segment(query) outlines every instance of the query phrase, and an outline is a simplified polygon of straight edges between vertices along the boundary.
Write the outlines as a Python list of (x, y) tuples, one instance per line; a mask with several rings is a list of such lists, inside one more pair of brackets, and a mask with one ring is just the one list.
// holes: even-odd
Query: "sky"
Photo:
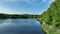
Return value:
[(41, 14), (45, 11), (50, 7), (50, 4), (55, 0), (0, 0), (0, 13), (13, 14)]

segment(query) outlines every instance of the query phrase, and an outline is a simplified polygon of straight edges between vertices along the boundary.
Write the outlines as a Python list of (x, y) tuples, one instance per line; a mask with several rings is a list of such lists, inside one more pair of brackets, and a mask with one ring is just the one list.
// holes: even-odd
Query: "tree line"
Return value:
[(25, 14), (20, 15), (18, 14), (4, 14), (0, 13), (0, 19), (5, 19), (9, 18), (10, 19), (22, 18), (39, 18), (39, 15), (35, 15)]

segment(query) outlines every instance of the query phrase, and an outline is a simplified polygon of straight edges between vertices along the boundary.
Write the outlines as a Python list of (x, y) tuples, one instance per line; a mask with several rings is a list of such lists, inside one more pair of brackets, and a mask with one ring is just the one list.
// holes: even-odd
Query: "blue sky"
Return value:
[(0, 0), (0, 13), (13, 14), (40, 14), (44, 12), (46, 9), (47, 11), (47, 9), (54, 0)]

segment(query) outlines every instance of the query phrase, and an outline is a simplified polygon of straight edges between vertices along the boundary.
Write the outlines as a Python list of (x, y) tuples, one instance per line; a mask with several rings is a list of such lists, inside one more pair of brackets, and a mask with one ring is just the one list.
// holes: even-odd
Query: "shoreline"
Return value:
[[(44, 32), (44, 34), (60, 34), (60, 29), (57, 28), (58, 29), (52, 27), (52, 25), (45, 24), (47, 23), (41, 20), (40, 18), (40, 23), (42, 23), (41, 25), (42, 25), (42, 28)], [(51, 27), (52, 27), (52, 28)]]
[(40, 21), (42, 28), (42, 29), (44, 33), (44, 34), (48, 34), (48, 31), (43, 28), (43, 22), (40, 18), (36, 20)]

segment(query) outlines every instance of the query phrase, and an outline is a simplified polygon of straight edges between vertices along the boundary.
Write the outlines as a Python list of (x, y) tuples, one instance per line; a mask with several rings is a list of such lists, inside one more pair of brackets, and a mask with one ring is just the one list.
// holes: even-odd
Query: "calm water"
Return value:
[(42, 27), (41, 29), (41, 24), (39, 23), (40, 22), (35, 19), (6, 19), (4, 20), (0, 20), (0, 34), (43, 34)]

